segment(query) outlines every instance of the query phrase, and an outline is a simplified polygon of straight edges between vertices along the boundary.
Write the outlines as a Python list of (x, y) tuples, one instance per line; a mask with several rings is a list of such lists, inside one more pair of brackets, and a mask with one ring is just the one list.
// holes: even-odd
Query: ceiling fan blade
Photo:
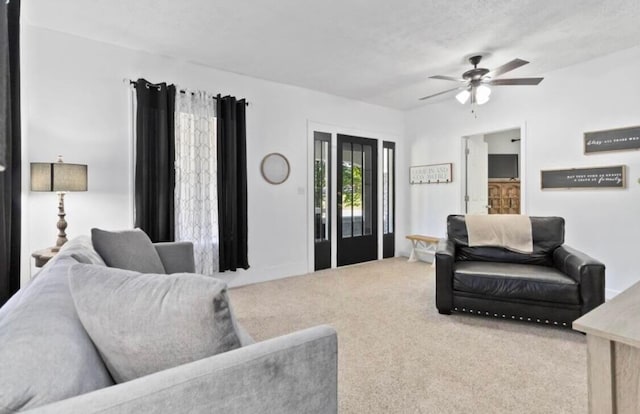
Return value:
[(501, 66), (494, 69), (487, 74), (488, 77), (494, 78), (500, 75), (513, 70), (529, 63), (530, 62), (520, 59), (515, 59)]
[(431, 79), (435, 79), (452, 81), (459, 82), (463, 82), (466, 80), (462, 79), (458, 79), (453, 77), (447, 76), (438, 75), (429, 77)]
[(424, 100), (441, 95), (452, 92), (458, 90), (464, 89), (467, 87), (457, 87), (459, 88), (455, 88), (447, 90), (434, 94), (420, 98), (418, 99), (420, 100)]
[(499, 79), (491, 80), (487, 83), (491, 85), (499, 86), (510, 85), (537, 85), (545, 78), (513, 78), (511, 79)]

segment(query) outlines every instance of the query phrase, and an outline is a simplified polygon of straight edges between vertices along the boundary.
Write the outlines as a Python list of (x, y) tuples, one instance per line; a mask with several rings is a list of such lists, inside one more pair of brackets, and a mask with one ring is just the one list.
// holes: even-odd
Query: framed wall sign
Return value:
[(590, 132), (584, 132), (584, 154), (590, 154), (600, 152), (613, 151), (636, 150), (640, 150), (640, 126), (632, 127)]
[(593, 189), (612, 188), (622, 189), (626, 187), (625, 172), (625, 165), (619, 165), (615, 166), (579, 168), (556, 170), (541, 170), (541, 189), (564, 189), (589, 188)]
[(410, 167), (410, 184), (420, 184), (427, 183), (425, 184), (440, 183), (448, 183), (452, 182), (452, 163), (446, 163), (442, 164), (437, 164), (417, 166)]

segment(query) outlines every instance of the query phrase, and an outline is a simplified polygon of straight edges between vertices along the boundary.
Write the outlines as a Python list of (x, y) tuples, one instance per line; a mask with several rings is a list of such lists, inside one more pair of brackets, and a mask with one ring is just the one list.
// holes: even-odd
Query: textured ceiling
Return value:
[(456, 85), (445, 81), (426, 79), (433, 75), (459, 75), (470, 67), (464, 58), (479, 51), (486, 55), (482, 66), (493, 68), (517, 57), (533, 63), (509, 73), (514, 77), (541, 76), (553, 70), (640, 44), (640, 0), (289, 0), (31, 0), (22, 4), (25, 23), (130, 48), (173, 57), (228, 71), (307, 88), (393, 108), (406, 109), (429, 103), (417, 99)]

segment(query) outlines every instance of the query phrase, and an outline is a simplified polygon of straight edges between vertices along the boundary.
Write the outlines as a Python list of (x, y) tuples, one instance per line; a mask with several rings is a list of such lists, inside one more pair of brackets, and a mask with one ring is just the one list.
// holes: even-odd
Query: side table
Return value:
[(594, 309), (573, 322), (573, 329), (586, 333), (588, 378), (589, 414), (623, 414), (640, 412), (640, 331), (640, 282), (636, 284)]
[(53, 251), (53, 247), (44, 249), (39, 250), (32, 253), (32, 255), (35, 259), (35, 264), (38, 268), (42, 267), (52, 258), (59, 252)]
[(421, 258), (418, 254), (422, 254), (428, 258), (426, 261), (430, 263), (435, 263), (435, 254), (437, 245), (439, 241), (439, 238), (428, 236), (415, 234), (406, 236), (406, 238), (412, 242), (412, 250), (408, 262), (414, 262)]

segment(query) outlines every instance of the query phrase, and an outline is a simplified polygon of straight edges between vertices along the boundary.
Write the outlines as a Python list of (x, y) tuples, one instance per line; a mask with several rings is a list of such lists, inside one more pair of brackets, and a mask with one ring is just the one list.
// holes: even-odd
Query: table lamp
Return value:
[(55, 246), (51, 248), (51, 251), (56, 252), (67, 242), (66, 233), (67, 223), (65, 219), (64, 202), (64, 196), (67, 191), (87, 191), (87, 165), (63, 163), (62, 156), (58, 156), (57, 162), (53, 163), (31, 163), (31, 179), (30, 181), (31, 191), (48, 192), (57, 192), (59, 201), (58, 206), (58, 215), (59, 219), (57, 223), (58, 234)]

